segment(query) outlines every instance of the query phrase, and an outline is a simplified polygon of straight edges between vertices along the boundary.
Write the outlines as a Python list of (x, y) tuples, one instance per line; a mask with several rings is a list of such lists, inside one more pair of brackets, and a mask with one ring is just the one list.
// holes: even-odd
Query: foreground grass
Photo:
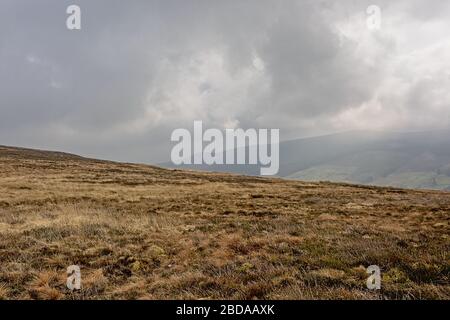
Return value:
[[(323, 183), (306, 183), (218, 174), (167, 170), (141, 165), (95, 161), (62, 154), (44, 153), (0, 147), (0, 298), (9, 299), (293, 299), (450, 299), (450, 246), (449, 233), (450, 193), (431, 191), (417, 191)], [(71, 292), (66, 288), (66, 267), (73, 264), (81, 266), (83, 290)], [(378, 264), (382, 271), (382, 288), (379, 292), (366, 289), (366, 266)]]

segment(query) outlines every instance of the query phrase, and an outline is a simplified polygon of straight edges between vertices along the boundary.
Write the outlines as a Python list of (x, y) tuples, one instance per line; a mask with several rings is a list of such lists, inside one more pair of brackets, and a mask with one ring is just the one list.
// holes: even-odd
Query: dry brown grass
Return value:
[[(450, 271), (449, 241), (450, 193), (431, 191), (415, 191), (325, 183), (308, 183), (222, 174), (167, 170), (144, 165), (115, 163), (85, 159), (69, 155), (0, 147), (0, 299), (292, 299), (450, 299), (449, 275)], [(366, 290), (366, 266), (378, 264), (383, 273), (382, 290), (378, 292)], [(72, 292), (66, 288), (66, 267), (73, 264), (81, 266), (83, 290)]]

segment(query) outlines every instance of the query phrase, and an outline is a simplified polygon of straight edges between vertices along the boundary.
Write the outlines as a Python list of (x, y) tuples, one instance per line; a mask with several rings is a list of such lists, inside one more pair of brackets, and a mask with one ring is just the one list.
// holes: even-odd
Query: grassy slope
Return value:
[[(105, 162), (58, 154), (0, 147), (0, 298), (65, 299), (111, 298), (116, 299), (231, 298), (243, 299), (262, 298), (286, 299), (321, 298), (434, 298), (449, 299), (450, 247), (449, 232), (450, 193), (434, 191), (418, 191), (324, 183), (309, 183), (222, 174), (167, 170), (143, 165)], [(65, 269), (73, 263), (81, 266), (83, 290), (73, 293), (65, 289)], [(373, 292), (365, 288), (365, 267), (374, 264), (380, 265), (383, 276), (381, 292)]]

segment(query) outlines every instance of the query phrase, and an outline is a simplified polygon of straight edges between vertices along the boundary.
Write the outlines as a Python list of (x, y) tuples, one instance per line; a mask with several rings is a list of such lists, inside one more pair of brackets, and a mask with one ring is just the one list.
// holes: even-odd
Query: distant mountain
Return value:
[[(327, 181), (410, 188), (435, 189), (450, 190), (450, 131), (437, 131), (399, 133), (389, 132), (355, 131), (318, 137), (293, 140), (280, 143), (280, 165), (279, 176), (285, 178), (312, 181)], [(259, 175), (259, 165), (184, 165), (183, 168), (202, 170), (240, 173), (250, 175)], [(172, 163), (166, 163), (162, 166), (175, 167)]]

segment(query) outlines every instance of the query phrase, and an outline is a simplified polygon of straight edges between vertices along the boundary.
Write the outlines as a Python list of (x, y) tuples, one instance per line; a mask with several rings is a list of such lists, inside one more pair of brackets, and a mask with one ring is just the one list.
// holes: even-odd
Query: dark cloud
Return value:
[(449, 6), (447, 1), (380, 1), (383, 23), (380, 31), (372, 32), (366, 28), (366, 9), (371, 1), (256, 1), (121, 1), (117, 0), (77, 1), (82, 10), (82, 31), (70, 31), (65, 28), (66, 9), (73, 1), (49, 0), (32, 1), (18, 0), (3, 0), (0, 6), (0, 143), (66, 150), (94, 156), (122, 160), (148, 162), (164, 161), (169, 155), (171, 130), (180, 127), (190, 128), (194, 119), (204, 120), (206, 126), (223, 128), (228, 126), (280, 128), (282, 137), (289, 138), (352, 129), (413, 129), (448, 125), (450, 95), (445, 92), (450, 79), (449, 46), (447, 38)]

